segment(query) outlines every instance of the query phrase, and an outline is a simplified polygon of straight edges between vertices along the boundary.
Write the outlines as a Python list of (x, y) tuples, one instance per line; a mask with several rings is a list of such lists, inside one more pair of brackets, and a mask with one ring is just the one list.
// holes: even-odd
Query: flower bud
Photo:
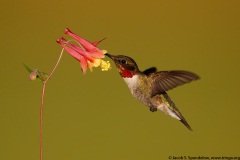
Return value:
[(37, 72), (38, 72), (35, 68), (30, 74), (29, 76), (30, 80), (35, 80), (37, 77)]

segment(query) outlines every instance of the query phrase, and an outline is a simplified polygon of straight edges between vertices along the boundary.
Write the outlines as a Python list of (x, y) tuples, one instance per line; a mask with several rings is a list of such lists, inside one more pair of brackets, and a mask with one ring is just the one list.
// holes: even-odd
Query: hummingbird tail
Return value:
[(164, 104), (158, 106), (158, 109), (162, 110), (164, 112), (174, 118), (180, 121), (191, 131), (192, 131), (191, 127), (190, 126), (185, 119), (181, 113), (177, 108), (173, 101), (171, 99), (167, 94), (167, 93), (163, 94), (160, 95), (162, 99), (164, 102)]
[(190, 131), (194, 131), (192, 129), (185, 119), (184, 118), (180, 120)]

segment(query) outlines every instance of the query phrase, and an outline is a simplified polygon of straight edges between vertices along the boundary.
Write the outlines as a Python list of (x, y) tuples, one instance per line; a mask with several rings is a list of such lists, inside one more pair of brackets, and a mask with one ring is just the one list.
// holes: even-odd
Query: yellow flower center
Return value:
[(100, 68), (101, 66), (102, 71), (109, 71), (107, 70), (111, 69), (111, 65), (110, 65), (109, 61), (106, 61), (102, 60), (101, 63)]

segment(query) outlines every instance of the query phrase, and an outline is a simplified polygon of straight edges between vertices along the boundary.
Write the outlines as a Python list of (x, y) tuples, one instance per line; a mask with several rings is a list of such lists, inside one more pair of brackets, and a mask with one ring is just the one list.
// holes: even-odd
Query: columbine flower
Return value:
[(83, 73), (86, 73), (87, 68), (89, 68), (91, 72), (92, 71), (92, 67), (96, 67), (100, 66), (104, 72), (110, 68), (110, 63), (102, 60), (105, 56), (103, 55), (107, 53), (107, 51), (105, 50), (100, 50), (97, 46), (100, 42), (104, 40), (105, 38), (99, 41), (92, 43), (91, 43), (77, 35), (72, 32), (68, 29), (67, 30), (66, 28), (64, 33), (69, 35), (73, 37), (76, 40), (77, 44), (74, 44), (72, 40), (67, 41), (67, 40), (62, 37), (60, 37), (57, 41), (70, 55), (80, 62)]

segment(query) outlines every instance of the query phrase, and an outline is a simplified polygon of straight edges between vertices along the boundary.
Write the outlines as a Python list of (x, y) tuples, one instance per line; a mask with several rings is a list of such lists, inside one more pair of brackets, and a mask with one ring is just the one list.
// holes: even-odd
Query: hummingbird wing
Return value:
[(172, 71), (162, 71), (150, 74), (149, 77), (152, 83), (152, 90), (151, 97), (155, 96), (154, 95), (163, 93), (168, 90), (172, 89), (176, 87), (200, 78), (199, 76), (194, 73), (186, 71), (176, 70)]
[(144, 74), (147, 75), (152, 74), (150, 73), (154, 73), (158, 70), (157, 69), (156, 67), (152, 67), (150, 68), (149, 68), (143, 71)]

